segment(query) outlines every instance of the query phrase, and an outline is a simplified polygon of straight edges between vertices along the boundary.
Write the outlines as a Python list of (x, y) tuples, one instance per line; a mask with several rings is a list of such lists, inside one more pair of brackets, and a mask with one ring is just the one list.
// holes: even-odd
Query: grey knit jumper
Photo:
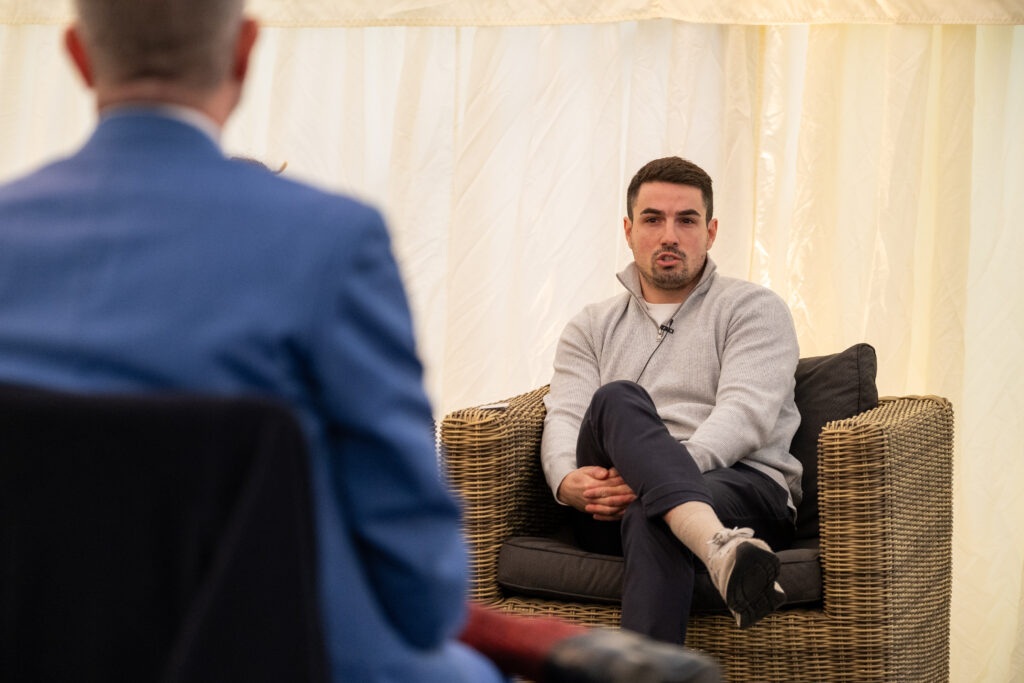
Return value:
[(636, 264), (631, 264), (617, 276), (628, 292), (584, 308), (565, 328), (557, 346), (550, 392), (544, 400), (547, 410), (541, 446), (542, 466), (549, 486), (555, 493), (563, 478), (576, 468), (575, 448), (580, 425), (593, 394), (600, 386), (616, 380), (637, 380), (649, 392), (670, 434), (684, 444), (702, 472), (742, 462), (765, 473), (789, 491), (792, 510), (801, 498), (801, 465), (788, 448), (801, 419), (794, 403), (794, 374), (799, 352), (792, 316), (782, 298), (763, 286), (717, 274), (715, 265), (709, 257), (698, 285), (671, 317), (674, 333), (661, 332), (643, 300)]

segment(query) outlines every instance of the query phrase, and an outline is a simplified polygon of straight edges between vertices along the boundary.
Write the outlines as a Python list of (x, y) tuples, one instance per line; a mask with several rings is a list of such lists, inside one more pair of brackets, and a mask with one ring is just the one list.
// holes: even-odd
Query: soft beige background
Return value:
[[(1024, 362), (1024, 270), (1024, 26), (1022, 0), (879, 2), (589, 2), (405, 1), (359, 2), (261, 0), (252, 5), (266, 23), (244, 103), (225, 133), (226, 150), (289, 166), (286, 175), (363, 197), (386, 209), (410, 296), (437, 414), (459, 407), (499, 399), (547, 382), (556, 339), (567, 319), (586, 303), (617, 293), (613, 273), (629, 259), (621, 234), (624, 186), (635, 169), (653, 157), (677, 153), (701, 163), (715, 177), (720, 233), (712, 253), (723, 272), (767, 284), (790, 302), (804, 356), (828, 353), (865, 340), (878, 350), (881, 394), (933, 393), (952, 399), (957, 415), (952, 681), (1024, 681)], [(65, 1), (0, 0), (0, 182), (79, 146), (95, 122), (91, 104), (60, 51), (60, 26), (70, 15)]]

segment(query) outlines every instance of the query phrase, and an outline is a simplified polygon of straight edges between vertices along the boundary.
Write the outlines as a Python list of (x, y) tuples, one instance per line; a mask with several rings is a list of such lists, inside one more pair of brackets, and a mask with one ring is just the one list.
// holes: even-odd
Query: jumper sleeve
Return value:
[(765, 288), (748, 288), (725, 322), (724, 341), (720, 347), (721, 369), (714, 406), (707, 418), (684, 443), (702, 471), (731, 466), (740, 460), (759, 450), (773, 445), (780, 416), (786, 405), (792, 403), (795, 372), (799, 351), (794, 325), (788, 308), (779, 296)]
[(564, 477), (577, 468), (576, 457), (576, 445), (580, 427), (584, 414), (595, 392), (600, 387), (600, 374), (596, 352), (589, 329), (586, 309), (568, 323), (559, 340), (554, 361), (554, 373), (550, 386), (550, 391), (544, 400), (547, 411), (545, 419), (541, 445), (541, 462), (546, 480), (554, 496)]

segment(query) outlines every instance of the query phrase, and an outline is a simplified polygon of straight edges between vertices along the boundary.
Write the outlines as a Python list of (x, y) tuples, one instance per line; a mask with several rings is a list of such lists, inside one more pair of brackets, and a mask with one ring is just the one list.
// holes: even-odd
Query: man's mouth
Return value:
[(681, 262), (682, 259), (678, 256), (672, 253), (665, 252), (660, 254), (656, 257), (656, 262), (659, 266), (666, 267), (671, 267)]

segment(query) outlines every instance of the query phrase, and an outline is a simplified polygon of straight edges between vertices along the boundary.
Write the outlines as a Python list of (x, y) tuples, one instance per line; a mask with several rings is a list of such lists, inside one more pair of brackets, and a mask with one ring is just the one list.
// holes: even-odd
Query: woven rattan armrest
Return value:
[(868, 622), (913, 619), (915, 614), (935, 616), (948, 613), (951, 571), (952, 497), (952, 411), (948, 400), (936, 397), (882, 398), (878, 407), (849, 419), (828, 423), (819, 437), (819, 503), (825, 612), (833, 619)]
[(513, 535), (543, 535), (552, 531), (565, 511), (554, 500), (540, 470), (539, 451), (545, 411), (542, 399), (547, 392), (547, 386), (489, 406), (461, 409), (447, 415), (442, 422), (440, 435), (442, 464), (453, 489), (463, 504), (464, 528), (469, 546), (472, 581), (471, 597), (492, 603), (502, 597), (496, 579), (498, 554), (502, 543)]

